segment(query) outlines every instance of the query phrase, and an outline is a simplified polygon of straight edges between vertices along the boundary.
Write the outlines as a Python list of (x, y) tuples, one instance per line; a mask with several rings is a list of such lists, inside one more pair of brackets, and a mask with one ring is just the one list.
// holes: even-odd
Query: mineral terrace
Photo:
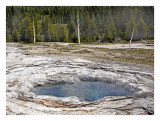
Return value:
[[(147, 66), (139, 66), (135, 64), (113, 63), (104, 63), (96, 60), (79, 57), (69, 56), (60, 56), (56, 55), (48, 56), (32, 54), (26, 54), (24, 50), (19, 47), (17, 43), (8, 43), (6, 53), (6, 99), (6, 113), (9, 115), (44, 114), (72, 114), (84, 115), (88, 114), (101, 115), (99, 114), (108, 115), (143, 115), (154, 114), (154, 76), (153, 67)], [(49, 84), (68, 83), (75, 83), (82, 80), (105, 81), (114, 84), (135, 92), (134, 96), (130, 97), (128, 96), (106, 97), (93, 102), (81, 102), (78, 98), (73, 96), (69, 97), (65, 97), (45, 96), (43, 95), (39, 96), (32, 93), (32, 89), (37, 86), (41, 86)]]

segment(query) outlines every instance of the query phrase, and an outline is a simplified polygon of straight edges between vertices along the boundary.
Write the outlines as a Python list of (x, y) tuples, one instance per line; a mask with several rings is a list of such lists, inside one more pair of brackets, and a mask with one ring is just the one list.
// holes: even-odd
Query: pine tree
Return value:
[(38, 15), (35, 15), (34, 20), (35, 29), (36, 37), (36, 41), (39, 41), (40, 39), (40, 35), (42, 31), (42, 27), (40, 22), (38, 18)]
[(57, 27), (57, 38), (59, 42), (66, 42), (68, 39), (68, 33), (65, 27), (64, 26), (59, 24)]
[(83, 14), (83, 19), (82, 28), (81, 32), (82, 31), (81, 33), (83, 34), (86, 39), (89, 34), (89, 30), (88, 30), (90, 22), (91, 22), (89, 14), (88, 10), (87, 12), (86, 10)]
[(143, 16), (141, 16), (138, 22), (137, 29), (138, 27), (138, 32), (137, 39), (140, 39), (138, 40), (142, 39), (146, 39), (146, 38), (148, 34), (148, 28), (142, 17)]
[(29, 25), (26, 30), (25, 39), (26, 37), (26, 42), (30, 43), (33, 42), (34, 37), (32, 25)]
[(15, 42), (19, 42), (20, 38), (20, 35), (17, 29), (14, 29), (12, 32), (12, 40)]
[(109, 28), (108, 30), (108, 41), (111, 42), (112, 42), (113, 38), (113, 35), (111, 30)]
[[(134, 27), (134, 33), (137, 34), (138, 32), (136, 23), (134, 17), (133, 13), (131, 13), (130, 19), (126, 24), (126, 36), (128, 41), (131, 37), (133, 29)], [(136, 37), (133, 37), (133, 41), (134, 39)]]
[(98, 16), (97, 14), (96, 19), (96, 24), (97, 32), (101, 35), (103, 30), (102, 27), (103, 29), (102, 22), (99, 14)]
[(110, 17), (107, 21), (107, 23), (104, 27), (104, 34), (103, 41), (106, 41), (113, 42), (113, 39), (118, 37), (117, 27), (116, 29), (115, 24), (112, 17)]
[(6, 40), (7, 42), (11, 42), (12, 41), (11, 30), (7, 25), (6, 30)]
[(71, 39), (73, 43), (77, 43), (78, 41), (78, 37), (76, 32), (75, 32), (71, 35)]
[[(19, 25), (20, 36), (20, 40), (26, 42), (32, 42), (33, 41), (33, 37), (32, 39), (33, 36), (33, 19), (32, 21), (30, 17), (25, 17)], [(30, 33), (32, 30), (32, 34)], [(30, 35), (31, 35), (32, 35), (31, 37)]]
[(49, 21), (48, 26), (48, 35), (49, 41), (53, 41), (53, 34), (52, 36), (53, 32), (53, 25), (51, 21)]
[(48, 29), (49, 27), (49, 23), (51, 22), (49, 17), (47, 16), (43, 18), (42, 25), (42, 30), (44, 37), (44, 41), (47, 42), (48, 42), (50, 38), (49, 37)]
[(51, 21), (49, 22), (48, 31), (49, 41), (54, 42), (56, 41), (56, 29), (54, 23), (53, 25)]
[(71, 38), (72, 34), (76, 32), (76, 27), (74, 22), (72, 20), (68, 25), (68, 33), (69, 31), (68, 35), (69, 33), (69, 38)]
[(96, 36), (98, 36), (97, 29), (94, 22), (91, 20), (88, 27), (88, 34), (90, 41), (91, 43), (91, 41), (95, 41), (96, 40)]
[(117, 32), (117, 27), (116, 29), (115, 24), (112, 17), (111, 20), (111, 21), (109, 25), (110, 32), (111, 32), (108, 36), (111, 35), (112, 32), (112, 34), (113, 35), (108, 38), (111, 40), (113, 40), (113, 38), (117, 38), (118, 37)]

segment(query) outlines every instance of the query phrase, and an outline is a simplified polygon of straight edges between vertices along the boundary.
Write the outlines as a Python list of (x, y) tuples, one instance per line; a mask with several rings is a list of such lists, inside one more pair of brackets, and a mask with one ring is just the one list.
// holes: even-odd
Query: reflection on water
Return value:
[(132, 94), (132, 93), (125, 89), (121, 87), (117, 87), (117, 86), (111, 83), (102, 82), (98, 81), (82, 81), (72, 84), (62, 84), (50, 86), (38, 87), (33, 89), (33, 92), (38, 95), (51, 95), (59, 97), (64, 97), (75, 96), (79, 98), (80, 100), (85, 101), (93, 101), (97, 100), (106, 96), (131, 96)]

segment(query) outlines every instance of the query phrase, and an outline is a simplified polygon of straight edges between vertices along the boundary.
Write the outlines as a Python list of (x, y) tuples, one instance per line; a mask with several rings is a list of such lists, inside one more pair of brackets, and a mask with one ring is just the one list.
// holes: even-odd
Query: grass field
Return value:
[[(73, 44), (57, 43), (51, 42), (53, 43), (46, 43), (40, 42), (42, 43), (31, 44), (33, 43), (27, 44), (22, 43), (17, 46), (19, 47), (26, 51), (27, 53), (32, 54), (39, 54), (37, 55), (46, 54), (50, 55), (69, 56), (75, 56), (93, 59), (101, 60), (106, 61), (110, 61), (124, 63), (128, 63), (141, 64), (153, 66), (154, 64), (154, 49), (147, 49), (139, 48), (125, 49), (127, 48), (121, 49), (110, 49), (102, 47), (101, 46), (106, 46), (106, 47), (112, 45), (112, 44), (108, 43), (110, 44), (80, 44), (82, 45), (77, 44)], [(91, 47), (96, 45), (101, 45), (99, 46), (101, 47)], [(83, 46), (84, 45), (86, 46)]]

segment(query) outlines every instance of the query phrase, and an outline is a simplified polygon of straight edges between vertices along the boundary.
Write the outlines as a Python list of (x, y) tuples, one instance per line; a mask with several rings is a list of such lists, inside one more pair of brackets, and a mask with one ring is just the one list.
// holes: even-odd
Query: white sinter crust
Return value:
[[(153, 70), (148, 69), (144, 67), (140, 68), (137, 66), (132, 66), (117, 64), (102, 63), (81, 58), (72, 57), (66, 56), (61, 56), (49, 57), (33, 55), (25, 55), (22, 50), (17, 47), (15, 43), (7, 44), (6, 66), (7, 64), (6, 71), (7, 75), (6, 84), (6, 112), (8, 115), (15, 114), (106, 114), (121, 115), (125, 114), (129, 115), (136, 114), (134, 115), (141, 114), (146, 115), (154, 113), (154, 99), (153, 101), (154, 93), (153, 95), (154, 87), (154, 77)], [(135, 92), (134, 97), (119, 96), (117, 97), (105, 97), (97, 101), (91, 103), (87, 102), (82, 102), (76, 97), (68, 97), (60, 98), (52, 96), (38, 96), (31, 92), (34, 86), (38, 86), (47, 84), (66, 83), (75, 83), (82, 80), (96, 80), (110, 82), (122, 86), (122, 87)]]

